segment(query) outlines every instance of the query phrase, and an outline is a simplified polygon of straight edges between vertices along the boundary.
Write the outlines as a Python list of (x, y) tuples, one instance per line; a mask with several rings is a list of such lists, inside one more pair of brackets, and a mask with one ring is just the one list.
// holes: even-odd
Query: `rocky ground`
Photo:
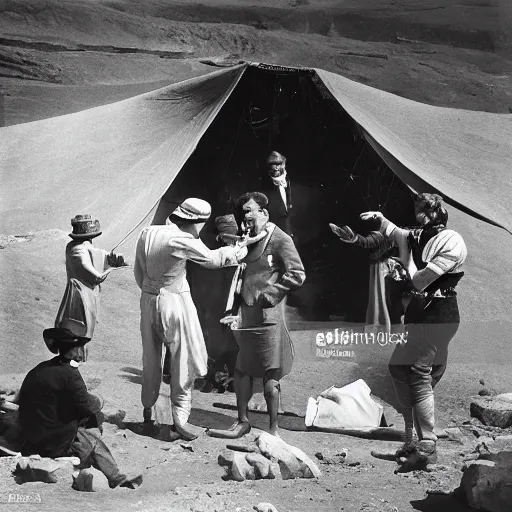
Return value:
[[(451, 420), (440, 414), (448, 436), (439, 441), (440, 460), (434, 471), (395, 475), (396, 463), (372, 458), (370, 450), (384, 451), (399, 446), (398, 442), (371, 440), (335, 434), (306, 431), (300, 409), (295, 409), (300, 416), (282, 416), (282, 438), (287, 442), (302, 449), (317, 463), (322, 473), (320, 479), (304, 480), (265, 480), (237, 482), (223, 480), (224, 470), (217, 464), (217, 457), (225, 448), (226, 440), (208, 438), (203, 432), (194, 442), (166, 441), (166, 428), (143, 433), (140, 428), (141, 412), (139, 401), (140, 369), (92, 361), (83, 365), (82, 370), (89, 388), (104, 397), (107, 410), (123, 409), (127, 414), (120, 425), (106, 423), (103, 436), (121, 467), (131, 474), (143, 473), (145, 483), (136, 490), (119, 489), (88, 493), (71, 490), (70, 475), (54, 484), (35, 482), (18, 484), (11, 473), (15, 466), (15, 457), (0, 458), (0, 502), (7, 503), (14, 495), (40, 501), (36, 510), (46, 511), (67, 510), (71, 507), (86, 510), (120, 510), (124, 508), (141, 511), (248, 511), (261, 502), (270, 502), (280, 511), (332, 510), (389, 512), (411, 510), (441, 510), (460, 511), (469, 510), (448, 494), (459, 485), (464, 460), (489, 436), (511, 434), (507, 431), (483, 427), (477, 419)], [(228, 426), (235, 415), (233, 394), (208, 394), (195, 392), (192, 423), (198, 427), (211, 426), (221, 428)], [(7, 392), (17, 387), (22, 375), (2, 376), (0, 390)], [(266, 425), (266, 414), (252, 413), (255, 430), (246, 437), (253, 439)], [(282, 392), (287, 399), (292, 392), (289, 383)], [(159, 404), (163, 404), (167, 391), (163, 385)], [(13, 510), (22, 505), (13, 503)]]

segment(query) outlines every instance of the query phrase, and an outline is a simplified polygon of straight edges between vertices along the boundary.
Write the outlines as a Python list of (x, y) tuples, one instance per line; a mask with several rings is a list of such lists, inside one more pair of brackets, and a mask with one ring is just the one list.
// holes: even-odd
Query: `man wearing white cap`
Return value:
[(207, 201), (189, 197), (168, 218), (166, 225), (155, 225), (144, 228), (138, 237), (134, 269), (136, 282), (141, 290), (141, 331), (143, 350), (143, 376), (141, 397), (144, 410), (144, 422), (151, 422), (151, 411), (158, 398), (162, 376), (162, 345), (166, 344), (171, 354), (170, 371), (171, 402), (173, 419), (176, 431), (185, 439), (191, 440), (197, 437), (185, 428), (191, 411), (191, 398), (194, 379), (207, 374), (207, 352), (196, 308), (191, 297), (189, 284), (186, 278), (186, 264), (188, 260), (209, 268), (218, 268), (237, 264), (247, 253), (247, 249), (238, 245), (211, 250), (199, 239), (199, 235), (211, 213), (211, 206)]

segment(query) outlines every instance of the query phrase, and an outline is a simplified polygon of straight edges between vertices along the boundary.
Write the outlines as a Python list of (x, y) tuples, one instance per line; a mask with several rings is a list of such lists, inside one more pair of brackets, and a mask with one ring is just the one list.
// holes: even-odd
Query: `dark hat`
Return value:
[(267, 165), (278, 165), (286, 162), (286, 158), (281, 154), (276, 151), (272, 151), (269, 155), (266, 161)]
[(85, 336), (87, 329), (83, 323), (73, 320), (63, 320), (58, 327), (46, 329), (43, 332), (43, 337), (47, 347), (51, 352), (57, 354), (60, 349), (69, 349), (82, 346), (89, 342), (90, 338)]
[(215, 224), (220, 236), (221, 235), (236, 235), (238, 231), (238, 226), (235, 217), (232, 213), (227, 215), (221, 216), (215, 218)]
[(92, 218), (91, 215), (86, 214), (84, 215), (76, 215), (72, 220), (71, 218), (71, 223), (73, 230), (69, 235), (72, 239), (87, 239), (96, 237), (101, 235), (100, 224), (98, 220)]
[(209, 218), (211, 214), (211, 207), (208, 202), (197, 198), (189, 198), (184, 201), (173, 211), (172, 215), (193, 222), (206, 222)]

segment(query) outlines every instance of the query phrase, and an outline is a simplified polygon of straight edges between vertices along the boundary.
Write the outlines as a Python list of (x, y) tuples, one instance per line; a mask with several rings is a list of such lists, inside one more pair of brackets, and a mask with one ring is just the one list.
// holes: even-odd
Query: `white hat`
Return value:
[(189, 198), (184, 201), (174, 210), (172, 214), (178, 217), (191, 222), (206, 222), (209, 218), (211, 214), (211, 206), (207, 201), (196, 198)]

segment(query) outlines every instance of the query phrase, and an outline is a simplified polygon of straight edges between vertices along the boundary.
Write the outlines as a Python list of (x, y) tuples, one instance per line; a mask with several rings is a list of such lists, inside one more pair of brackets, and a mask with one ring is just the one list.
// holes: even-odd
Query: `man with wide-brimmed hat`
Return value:
[(173, 420), (176, 431), (184, 438), (190, 440), (198, 437), (186, 426), (191, 410), (191, 397), (194, 380), (207, 374), (207, 353), (203, 334), (186, 275), (186, 262), (191, 261), (208, 268), (218, 268), (238, 264), (238, 260), (245, 256), (247, 249), (239, 245), (222, 247), (211, 251), (198, 237), (211, 213), (211, 205), (202, 199), (190, 198), (182, 202), (167, 219), (166, 225), (154, 225), (143, 229), (138, 237), (134, 270), (136, 281), (141, 290), (141, 331), (143, 350), (143, 374), (141, 398), (144, 409), (144, 422), (151, 422), (152, 408), (158, 399), (162, 374), (162, 348), (164, 344), (170, 349), (170, 397)]
[[(92, 339), (98, 315), (100, 296), (100, 285), (114, 268), (126, 266), (123, 256), (94, 247), (91, 240), (102, 234), (99, 221), (90, 215), (76, 215), (71, 221), (72, 231), (69, 235), (73, 240), (66, 245), (66, 269), (68, 282), (55, 321), (55, 327), (61, 326), (63, 321), (72, 320), (81, 323), (85, 326), (87, 338)], [(86, 352), (84, 348), (84, 361), (86, 358)]]
[(62, 327), (43, 330), (43, 338), (49, 350), (57, 356), (36, 366), (25, 377), (19, 393), (19, 420), (23, 442), (21, 452), (25, 455), (37, 454), (43, 457), (54, 458), (68, 456), (76, 456), (80, 458), (80, 469), (92, 466), (103, 472), (107, 478), (111, 489), (118, 486), (136, 488), (142, 481), (141, 475), (131, 479), (121, 473), (112, 455), (102, 439), (86, 427), (98, 427), (102, 424), (101, 402), (98, 398), (88, 392), (78, 367), (82, 359), (82, 347), (91, 340), (86, 335), (86, 328), (81, 322), (62, 321)]

